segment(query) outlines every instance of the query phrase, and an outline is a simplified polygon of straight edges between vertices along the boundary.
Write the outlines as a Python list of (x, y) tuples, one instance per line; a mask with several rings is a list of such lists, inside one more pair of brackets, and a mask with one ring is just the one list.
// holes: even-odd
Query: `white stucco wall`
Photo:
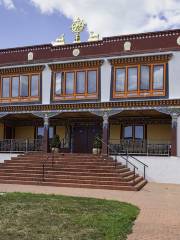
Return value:
[(177, 156), (180, 157), (180, 115), (177, 120)]
[(42, 104), (49, 104), (50, 102), (51, 85), (51, 71), (49, 67), (48, 66), (47, 64), (45, 67), (45, 68), (42, 73)]
[(105, 58), (103, 65), (101, 67), (101, 100), (102, 102), (106, 102), (110, 100), (110, 94), (111, 78), (111, 66), (110, 62), (106, 59)]
[[(143, 156), (137, 156), (137, 158), (143, 162), (147, 165), (148, 165), (148, 168), (146, 168), (146, 177), (149, 182), (165, 183), (180, 184), (180, 157), (163, 157)], [(135, 160), (129, 159), (130, 161), (138, 167), (138, 172), (141, 174), (139, 175), (143, 175), (143, 169), (142, 165), (136, 162)], [(119, 156), (117, 160), (123, 163), (124, 163), (124, 159), (123, 161)]]
[(173, 56), (171, 60), (169, 62), (169, 98), (171, 99), (180, 98), (180, 51), (176, 52), (173, 52)]

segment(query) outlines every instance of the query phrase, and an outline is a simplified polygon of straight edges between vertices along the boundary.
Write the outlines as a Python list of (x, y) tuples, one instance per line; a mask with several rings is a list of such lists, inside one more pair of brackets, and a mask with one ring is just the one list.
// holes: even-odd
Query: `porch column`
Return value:
[(71, 128), (70, 139), (70, 150), (72, 154), (74, 151), (74, 124), (71, 124)]
[(43, 144), (43, 151), (46, 153), (50, 152), (49, 151), (49, 119), (47, 114), (46, 113), (43, 119), (44, 119), (44, 129)]
[(107, 112), (105, 112), (103, 116), (103, 128), (102, 137), (103, 143), (104, 143), (106, 144), (102, 144), (102, 153), (103, 155), (107, 155), (108, 153), (108, 145), (109, 129), (109, 117)]
[(173, 156), (177, 156), (177, 123), (178, 115), (176, 114), (172, 114), (172, 127), (171, 142), (171, 155)]

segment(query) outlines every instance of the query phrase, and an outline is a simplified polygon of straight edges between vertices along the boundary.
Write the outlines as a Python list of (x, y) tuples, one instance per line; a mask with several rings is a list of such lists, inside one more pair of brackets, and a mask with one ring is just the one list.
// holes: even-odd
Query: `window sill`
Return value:
[(40, 101), (40, 97), (20, 97), (16, 98), (0, 98), (0, 103), (11, 103), (26, 102), (36, 102)]

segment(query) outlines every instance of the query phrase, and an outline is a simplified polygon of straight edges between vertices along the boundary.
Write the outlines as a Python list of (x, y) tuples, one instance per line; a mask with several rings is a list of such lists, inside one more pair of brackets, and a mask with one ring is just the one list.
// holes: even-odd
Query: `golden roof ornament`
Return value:
[(56, 42), (52, 42), (52, 45), (55, 46), (64, 45), (65, 43), (65, 41), (64, 34), (62, 34), (54, 41)]
[(84, 21), (85, 20), (83, 20), (78, 17), (76, 18), (75, 18), (72, 24), (71, 29), (74, 34), (75, 32), (75, 39), (74, 43), (79, 43), (81, 42), (80, 37), (80, 33), (84, 31), (82, 30), (84, 30), (86, 25)]
[(94, 33), (96, 32), (91, 31), (90, 33), (89, 31), (89, 37), (88, 41), (90, 42), (94, 41), (98, 41), (99, 39), (99, 34)]

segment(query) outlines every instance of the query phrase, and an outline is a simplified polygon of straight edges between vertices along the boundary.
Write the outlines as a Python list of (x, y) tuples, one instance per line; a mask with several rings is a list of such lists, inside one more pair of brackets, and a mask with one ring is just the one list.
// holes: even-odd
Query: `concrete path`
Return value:
[(128, 240), (180, 240), (180, 185), (157, 184), (153, 183), (149, 183), (144, 189), (139, 192), (130, 192), (120, 191), (106, 190), (88, 189), (66, 188), (49, 187), (17, 185), (10, 185), (0, 184), (0, 192), (21, 192), (44, 193), (50, 194), (49, 193), (65, 195), (74, 196), (91, 197), (107, 199), (111, 199), (131, 203), (139, 207), (141, 210), (140, 214), (136, 221), (133, 229), (133, 233), (129, 236)]

